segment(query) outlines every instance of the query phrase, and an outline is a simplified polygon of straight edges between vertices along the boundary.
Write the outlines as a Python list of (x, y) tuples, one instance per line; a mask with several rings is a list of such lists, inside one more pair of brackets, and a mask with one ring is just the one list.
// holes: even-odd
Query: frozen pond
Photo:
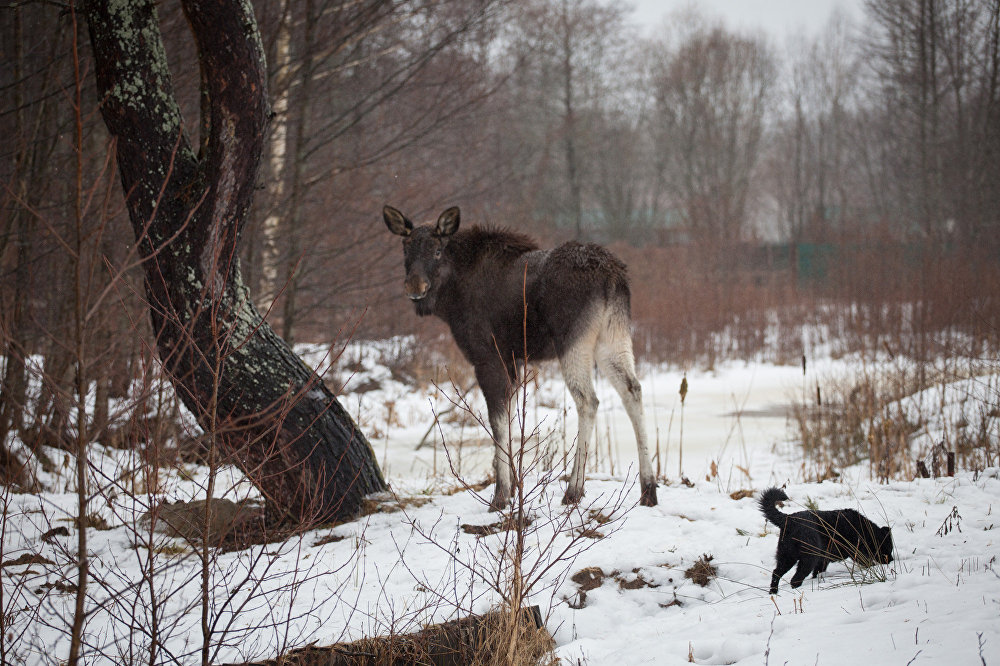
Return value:
[[(688, 371), (688, 392), (682, 408), (679, 391), (684, 371), (640, 366), (646, 426), (652, 455), (659, 451), (659, 471), (669, 479), (704, 477), (714, 461), (721, 479), (734, 478), (753, 468), (760, 455), (788, 438), (788, 414), (792, 402), (802, 397), (803, 379), (801, 367), (732, 363), (710, 371)], [(450, 385), (419, 392), (386, 379), (378, 389), (348, 398), (347, 406), (369, 435), (388, 479), (419, 483), (421, 478), (446, 476), (450, 460), (468, 482), (479, 480), (489, 472), (492, 456), (483, 398), (475, 385), (464, 395), (469, 409), (453, 407), (461, 391)], [(558, 469), (563, 458), (571, 458), (576, 437), (577, 411), (554, 364), (541, 366), (537, 380), (530, 382), (526, 398), (521, 399), (526, 417), (524, 428), (531, 446)], [(598, 376), (596, 386), (600, 404), (596, 427), (596, 443), (588, 459), (588, 473), (617, 474), (637, 471), (634, 434), (623, 405), (610, 383)], [(355, 381), (366, 381), (364, 376), (348, 382), (348, 391)], [(513, 424), (514, 430), (520, 432), (520, 422)]]

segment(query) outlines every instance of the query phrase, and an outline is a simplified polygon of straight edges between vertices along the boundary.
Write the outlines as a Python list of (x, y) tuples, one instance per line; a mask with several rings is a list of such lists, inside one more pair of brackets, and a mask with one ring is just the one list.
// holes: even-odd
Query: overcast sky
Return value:
[(782, 39), (790, 32), (817, 32), (826, 22), (834, 8), (838, 6), (854, 19), (861, 18), (861, 0), (628, 0), (636, 8), (634, 16), (639, 25), (648, 30), (653, 30), (662, 24), (664, 17), (672, 11), (690, 4), (708, 17), (721, 17), (731, 29), (762, 29), (778, 40)]

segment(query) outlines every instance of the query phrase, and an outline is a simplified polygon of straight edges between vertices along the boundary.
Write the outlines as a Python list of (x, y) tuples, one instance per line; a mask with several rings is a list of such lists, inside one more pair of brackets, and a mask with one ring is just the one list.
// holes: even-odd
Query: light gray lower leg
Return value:
[(597, 410), (599, 402), (590, 375), (590, 360), (582, 362), (578, 359), (572, 363), (563, 362), (563, 372), (567, 387), (576, 404), (578, 413), (578, 431), (575, 457), (567, 489), (563, 499), (564, 504), (578, 503), (583, 496), (586, 467), (590, 439), (594, 430)]
[(506, 507), (511, 497), (511, 456), (510, 433), (510, 420), (508, 414), (496, 414), (490, 416), (491, 427), (494, 438), (494, 458), (493, 465), (496, 482), (494, 495), (490, 505), (490, 511), (499, 511)]
[(496, 484), (494, 495), (490, 505), (490, 510), (497, 511), (507, 507), (511, 494), (511, 475), (510, 471), (511, 449), (510, 397), (512, 392), (511, 379), (507, 369), (500, 364), (476, 366), (476, 377), (486, 399), (490, 425), (494, 441), (494, 469)]
[(621, 398), (624, 406), (632, 424), (636, 439), (641, 494), (640, 501), (643, 505), (652, 506), (657, 504), (655, 475), (653, 471), (646, 433), (641, 386), (635, 373), (631, 350), (622, 350), (621, 352), (601, 357), (600, 362), (601, 369), (609, 379)]

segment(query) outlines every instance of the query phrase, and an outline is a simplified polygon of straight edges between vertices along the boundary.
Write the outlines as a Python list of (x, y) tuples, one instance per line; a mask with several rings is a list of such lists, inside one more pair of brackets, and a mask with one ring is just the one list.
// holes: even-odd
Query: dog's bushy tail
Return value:
[(758, 501), (758, 505), (767, 520), (780, 528), (784, 528), (786, 515), (777, 509), (776, 504), (781, 501), (787, 501), (789, 498), (782, 488), (772, 487), (763, 492)]

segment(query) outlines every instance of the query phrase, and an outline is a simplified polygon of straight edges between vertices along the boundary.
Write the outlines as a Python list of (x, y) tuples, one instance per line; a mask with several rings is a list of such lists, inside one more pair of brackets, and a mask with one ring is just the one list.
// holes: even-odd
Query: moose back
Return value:
[(496, 486), (490, 509), (500, 510), (510, 501), (512, 473), (511, 428), (512, 404), (525, 362), (558, 359), (566, 385), (577, 406), (579, 426), (575, 458), (563, 502), (571, 505), (582, 499), (588, 446), (594, 430), (598, 401), (591, 376), (595, 362), (616, 388), (630, 417), (637, 441), (642, 505), (657, 504), (655, 479), (650, 461), (644, 423), (641, 386), (636, 376), (631, 337), (630, 293), (625, 265), (607, 250), (597, 245), (569, 242), (550, 250), (542, 250), (526, 235), (503, 229), (475, 226), (459, 231), (460, 212), (457, 206), (444, 211), (436, 222), (417, 226), (398, 210), (385, 205), (382, 218), (391, 232), (403, 238), (405, 275), (404, 288), (419, 316), (435, 315), (446, 321), (460, 350), (474, 367), (476, 379), (484, 394), (495, 446), (494, 463)]

